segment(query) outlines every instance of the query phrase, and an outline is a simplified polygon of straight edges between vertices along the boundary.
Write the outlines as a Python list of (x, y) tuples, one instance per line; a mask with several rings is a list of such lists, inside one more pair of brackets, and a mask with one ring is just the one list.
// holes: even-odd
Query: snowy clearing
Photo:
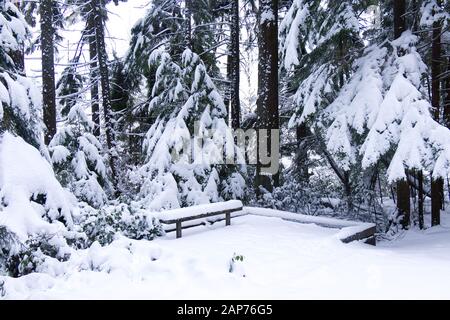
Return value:
[[(325, 298), (388, 299), (392, 298), (413, 299), (450, 298), (450, 237), (448, 231), (450, 219), (445, 214), (443, 226), (423, 231), (409, 231), (404, 238), (391, 242), (382, 242), (376, 247), (360, 243), (342, 244), (337, 237), (339, 230), (320, 227), (312, 224), (299, 224), (275, 218), (248, 215), (232, 219), (232, 227), (223, 227), (222, 222), (210, 227), (202, 227), (185, 230), (185, 238), (174, 240), (174, 233), (154, 241), (138, 241), (121, 238), (106, 247), (94, 246), (87, 250), (79, 250), (68, 262), (57, 263), (49, 268), (55, 276), (41, 273), (31, 274), (17, 279), (5, 278), (6, 299), (226, 299), (306, 299)], [(234, 253), (245, 256), (238, 273), (229, 273), (229, 264)], [(418, 277), (425, 272), (427, 277)]]

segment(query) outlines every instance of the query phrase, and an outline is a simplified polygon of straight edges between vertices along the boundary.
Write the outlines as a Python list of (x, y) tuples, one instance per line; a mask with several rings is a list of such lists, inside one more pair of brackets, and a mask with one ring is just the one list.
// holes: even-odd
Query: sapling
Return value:
[(246, 275), (244, 265), (244, 256), (242, 255), (238, 255), (235, 253), (234, 252), (232, 259), (230, 260), (229, 267), (229, 272), (232, 273), (236, 274), (238, 276), (242, 277), (246, 277)]

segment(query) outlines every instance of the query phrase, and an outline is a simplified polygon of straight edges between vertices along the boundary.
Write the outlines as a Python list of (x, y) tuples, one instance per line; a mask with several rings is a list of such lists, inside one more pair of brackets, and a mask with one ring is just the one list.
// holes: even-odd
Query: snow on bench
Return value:
[(169, 210), (162, 212), (157, 216), (162, 224), (170, 225), (175, 223), (176, 228), (172, 230), (166, 230), (166, 232), (176, 231), (176, 237), (181, 239), (183, 227), (181, 223), (190, 221), (194, 223), (184, 226), (184, 229), (205, 224), (205, 221), (198, 222), (198, 220), (203, 220), (210, 217), (221, 215), (225, 215), (226, 224), (228, 227), (231, 223), (231, 214), (234, 212), (238, 212), (243, 210), (243, 205), (241, 201), (237, 200), (232, 200), (227, 202), (207, 204), (184, 208)]
[(250, 214), (253, 215), (280, 218), (288, 221), (309, 224), (315, 224), (323, 227), (341, 229), (337, 235), (338, 239), (344, 243), (348, 243), (361, 240), (369, 244), (375, 245), (375, 233), (376, 229), (375, 224), (351, 221), (332, 218), (313, 216), (271, 209), (252, 207), (244, 207), (241, 201), (235, 200), (230, 201), (189, 207), (164, 211), (158, 214), (157, 217), (163, 225), (175, 225), (175, 228), (167, 229), (166, 232), (176, 231), (177, 238), (181, 238), (183, 229), (204, 225), (206, 224), (204, 219), (217, 216), (225, 215), (225, 219), (221, 218), (214, 220), (208, 220), (210, 223), (225, 220), (227, 226), (231, 224), (231, 217)]
[(374, 223), (367, 223), (324, 217), (312, 216), (296, 213), (287, 212), (278, 210), (253, 207), (244, 207), (244, 213), (254, 215), (280, 218), (284, 220), (307, 224), (315, 224), (323, 227), (340, 229), (340, 231), (337, 235), (338, 239), (344, 243), (361, 240), (372, 245), (376, 245), (375, 235), (376, 227)]

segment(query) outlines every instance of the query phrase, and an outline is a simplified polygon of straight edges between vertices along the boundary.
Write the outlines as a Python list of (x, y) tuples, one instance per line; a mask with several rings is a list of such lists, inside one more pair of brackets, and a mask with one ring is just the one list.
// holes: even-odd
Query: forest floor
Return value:
[[(400, 298), (405, 299), (417, 299), (450, 298), (450, 214), (444, 214), (442, 226), (423, 231), (415, 230), (409, 231), (394, 241), (381, 242), (375, 247), (359, 243), (343, 244), (337, 238), (338, 230), (290, 222), (276, 218), (245, 216), (233, 219), (232, 227), (214, 226), (185, 230), (183, 239), (174, 239), (170, 236), (151, 241), (137, 241), (120, 238), (107, 247), (94, 246), (86, 250), (79, 250), (69, 261), (47, 266), (46, 273), (35, 273), (17, 279), (4, 278), (5, 298), (54, 299), (281, 299), (350, 298), (361, 299), (369, 298), (380, 299)], [(239, 274), (229, 272), (229, 263), (234, 253), (245, 256)]]

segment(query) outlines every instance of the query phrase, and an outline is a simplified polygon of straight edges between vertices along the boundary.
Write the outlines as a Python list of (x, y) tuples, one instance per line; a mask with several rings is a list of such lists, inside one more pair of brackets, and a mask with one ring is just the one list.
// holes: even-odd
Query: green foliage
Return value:
[(67, 261), (70, 256), (67, 254), (60, 254), (60, 247), (53, 240), (55, 236), (46, 234), (44, 235), (37, 235), (29, 238), (24, 244), (18, 253), (12, 255), (6, 262), (6, 267), (9, 275), (13, 277), (20, 277), (34, 272), (38, 272), (40, 267), (48, 257), (55, 258), (60, 261)]
[(18, 253), (20, 249), (20, 244), (15, 234), (11, 232), (4, 226), (0, 226), (0, 274), (4, 274), (7, 273), (7, 262), (13, 255)]
[(81, 228), (86, 234), (90, 243), (97, 241), (102, 245), (106, 245), (112, 242), (115, 236), (118, 232), (129, 238), (137, 240), (153, 240), (155, 237), (162, 236), (164, 232), (159, 222), (156, 218), (148, 217), (142, 210), (136, 209), (131, 206), (125, 204), (121, 204), (116, 206), (105, 207), (98, 211), (94, 211), (89, 214), (81, 224)]

